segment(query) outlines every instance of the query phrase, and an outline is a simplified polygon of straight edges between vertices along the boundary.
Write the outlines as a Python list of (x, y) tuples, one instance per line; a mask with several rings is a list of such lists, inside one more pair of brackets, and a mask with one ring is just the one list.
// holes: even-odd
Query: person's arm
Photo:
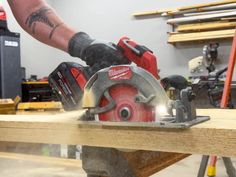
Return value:
[(121, 53), (116, 46), (111, 43), (101, 42), (97, 41), (93, 39), (87, 34), (83, 32), (76, 32), (71, 28), (64, 23), (57, 15), (53, 9), (46, 4), (44, 0), (8, 0), (8, 2), (16, 19), (23, 29), (33, 36), (33, 37), (46, 44), (57, 48), (69, 53), (71, 56), (79, 58), (86, 62), (86, 64), (90, 66), (93, 73), (100, 69), (113, 65), (121, 64), (125, 64), (130, 63)]
[(7, 0), (15, 17), (18, 22), (22, 28), (35, 38), (44, 43), (62, 50), (68, 53), (68, 44), (70, 40), (76, 33), (76, 32), (62, 21), (55, 12), (50, 6), (46, 4), (44, 0)]

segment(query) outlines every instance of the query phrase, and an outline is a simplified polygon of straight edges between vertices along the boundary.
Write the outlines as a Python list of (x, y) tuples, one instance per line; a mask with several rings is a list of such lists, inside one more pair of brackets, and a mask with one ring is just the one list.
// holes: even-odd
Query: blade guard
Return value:
[[(87, 83), (84, 90), (84, 94), (82, 102), (82, 107), (86, 109), (89, 108), (95, 108), (99, 106), (100, 100), (104, 94), (107, 89), (117, 84), (125, 84), (130, 85), (136, 88), (145, 98), (150, 98), (147, 104), (151, 106), (166, 105), (168, 104), (169, 100), (159, 80), (158, 80), (152, 75), (148, 72), (140, 67), (128, 65), (118, 65), (120, 66), (115, 66), (103, 69), (94, 74)], [(117, 78), (115, 73), (113, 78), (109, 73), (117, 69)], [(129, 74), (124, 76), (125, 72)], [(119, 73), (121, 77), (119, 79)], [(122, 73), (124, 77), (122, 79)]]

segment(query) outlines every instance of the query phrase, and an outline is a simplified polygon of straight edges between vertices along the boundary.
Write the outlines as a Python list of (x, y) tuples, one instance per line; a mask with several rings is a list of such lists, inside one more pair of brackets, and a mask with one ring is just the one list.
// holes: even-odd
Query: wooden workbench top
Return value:
[(207, 109), (205, 110), (198, 110), (198, 115), (209, 115), (211, 120), (187, 129), (170, 129), (160, 128), (150, 125), (140, 123), (133, 126), (128, 123), (105, 123), (105, 124), (98, 122), (82, 122), (77, 120), (82, 115), (82, 111), (73, 112), (47, 116), (43, 115), (15, 115), (10, 116), (8, 115), (0, 116), (0, 141), (26, 142), (35, 143), (64, 144), (77, 144), (95, 146), (134, 149), (158, 151), (173, 152), (196, 154), (214, 154), (222, 156), (236, 156), (236, 110)]

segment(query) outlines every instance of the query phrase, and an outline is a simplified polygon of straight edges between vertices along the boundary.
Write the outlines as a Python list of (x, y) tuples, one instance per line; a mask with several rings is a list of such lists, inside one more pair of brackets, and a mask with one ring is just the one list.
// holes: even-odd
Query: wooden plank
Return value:
[(13, 107), (15, 107), (14, 101), (11, 99), (0, 99), (0, 108)]
[(204, 7), (195, 9), (191, 9), (183, 11), (181, 11), (177, 9), (167, 9), (151, 10), (143, 12), (139, 12), (132, 14), (133, 16), (138, 17), (152, 15), (158, 15), (167, 16), (178, 15), (186, 13), (201, 12), (210, 11), (221, 10), (232, 9), (236, 7), (236, 3), (229, 3), (231, 4), (217, 5), (218, 6)]
[(209, 3), (200, 4), (191, 6), (187, 6), (179, 8), (177, 9), (180, 11), (184, 11), (192, 9), (197, 9), (205, 7), (210, 7), (214, 6), (223, 5), (227, 4), (236, 3), (236, 0), (223, 0), (225, 1), (221, 1)]
[(102, 147), (108, 147), (130, 149), (135, 149), (155, 151), (176, 152), (180, 153), (199, 154), (215, 154), (221, 156), (236, 156), (236, 110), (208, 109), (210, 110), (198, 110), (198, 115), (211, 115), (211, 120), (210, 121), (197, 125), (189, 129), (184, 130), (176, 129), (166, 129), (155, 127), (155, 124), (145, 123), (131, 123), (123, 122), (119, 123), (105, 122), (82, 122), (77, 119), (81, 117), (82, 111), (67, 113), (63, 113), (58, 115), (44, 116), (26, 116), (20, 115), (14, 116), (12, 115), (0, 116), (0, 141), (21, 142), (56, 144), (77, 144)]
[(23, 85), (27, 85), (36, 84), (49, 84), (49, 82), (47, 81), (29, 81), (25, 82), (22, 82)]
[(235, 21), (236, 19), (236, 17), (226, 17), (224, 18), (219, 19), (223, 21), (225, 20), (230, 21)]
[(221, 13), (217, 14), (201, 15), (196, 16), (184, 17), (176, 18), (167, 20), (167, 23), (170, 24), (187, 23), (185, 22), (198, 21), (205, 20), (214, 19), (226, 17), (236, 16), (236, 11), (232, 11), (232, 12)]
[(19, 103), (17, 109), (19, 110), (34, 109), (62, 109), (62, 105), (61, 102), (27, 102), (23, 103)]
[(205, 7), (194, 9), (187, 10), (183, 11), (180, 11), (176, 9), (177, 10), (169, 12), (165, 15), (178, 15), (188, 13), (192, 13), (196, 12), (194, 13), (201, 12), (209, 12), (219, 10), (217, 11), (222, 10), (235, 9), (236, 7), (236, 3), (231, 3), (233, 4), (216, 5), (218, 6)]
[(235, 29), (229, 29), (227, 30), (210, 31), (204, 32), (184, 33), (177, 33), (171, 34), (170, 32), (168, 40), (169, 43), (182, 42), (197, 41), (201, 40), (218, 39), (232, 38), (234, 35)]
[(222, 10), (214, 11), (200, 12), (186, 13), (183, 14), (183, 16), (187, 16), (185, 17), (192, 16), (204, 15), (213, 14), (217, 14), (229, 12), (235, 11), (235, 9), (231, 9), (227, 10)]
[(200, 31), (222, 29), (232, 28), (236, 27), (236, 21), (232, 22), (226, 21), (215, 21), (217, 22), (212, 22), (198, 23), (186, 24), (177, 26), (176, 31), (180, 32), (193, 31)]
[(141, 12), (133, 13), (132, 15), (136, 17), (146, 16), (153, 15), (160, 15), (160, 14), (168, 12), (172, 10), (173, 9), (160, 9), (158, 10), (153, 10)]

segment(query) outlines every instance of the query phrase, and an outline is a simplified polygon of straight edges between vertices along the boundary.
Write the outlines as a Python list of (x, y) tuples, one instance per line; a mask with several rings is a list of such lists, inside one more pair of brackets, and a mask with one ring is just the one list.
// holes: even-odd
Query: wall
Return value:
[[(104, 39), (115, 42), (118, 41), (121, 36), (127, 35), (141, 44), (144, 44), (152, 50), (153, 50), (158, 58), (158, 65), (161, 70), (161, 76), (166, 76), (172, 74), (181, 74), (186, 76), (189, 74), (187, 66), (189, 59), (196, 57), (202, 54), (202, 47), (207, 43), (200, 43), (180, 45), (172, 46), (174, 45), (167, 44), (167, 32), (172, 30), (170, 26), (166, 24), (166, 18), (151, 18), (141, 19), (137, 20), (130, 15), (135, 12), (141, 12), (147, 10), (151, 10), (192, 5), (198, 3), (214, 2), (217, 0), (200, 0), (196, 1), (192, 0), (148, 0), (150, 1), (142, 0), (121, 0), (117, 1), (105, 0), (78, 0), (74, 1), (58, 0), (54, 0), (54, 6), (58, 12), (65, 20), (67, 22), (72, 25), (78, 30), (85, 31), (96, 39)], [(227, 62), (231, 43), (231, 39), (229, 40), (221, 41), (219, 51), (219, 63), (221, 67)], [(57, 53), (55, 58), (58, 58), (59, 56), (67, 58), (66, 56)]]
[[(158, 65), (161, 70), (161, 77), (173, 74), (181, 74), (187, 76), (188, 74), (187, 64), (189, 59), (198, 56), (202, 54), (202, 47), (207, 43), (202, 43), (182, 45), (178, 45), (174, 46), (167, 43), (167, 32), (171, 31), (171, 27), (166, 24), (166, 18), (159, 18), (135, 19), (130, 15), (134, 12), (166, 8), (176, 7), (201, 3), (213, 2), (217, 0), (200, 0), (196, 1), (192, 0), (137, 0), (86, 0), (51, 0), (50, 3), (64, 20), (71, 25), (77, 30), (85, 31), (93, 37), (97, 39), (103, 39), (109, 41), (117, 42), (121, 36), (129, 36), (141, 44), (143, 44), (152, 49), (158, 58)], [(80, 60), (74, 59), (67, 54), (55, 49), (54, 49), (41, 45), (16, 27), (15, 23), (11, 18), (10, 25), (15, 31), (20, 31), (22, 34), (22, 65), (27, 68), (27, 74), (37, 74), (40, 76), (45, 76), (57, 66), (61, 61), (75, 61), (80, 62)], [(219, 60), (220, 67), (225, 64), (228, 59), (228, 55), (230, 50), (231, 40), (226, 40), (220, 43), (219, 55), (220, 61)]]
[[(2, 2), (7, 13), (8, 19), (8, 26), (11, 31), (18, 32), (21, 34), (21, 65), (26, 68), (26, 73), (28, 78), (31, 74), (37, 74), (39, 78), (42, 77), (47, 76), (62, 60), (53, 59), (55, 58), (54, 54), (53, 54), (56, 49), (47, 46), (43, 44), (42, 44), (34, 39), (28, 34), (24, 31), (22, 29), (18, 24), (14, 18), (8, 5), (6, 0)], [(51, 0), (47, 0), (48, 3), (53, 6), (54, 1), (53, 3)]]

